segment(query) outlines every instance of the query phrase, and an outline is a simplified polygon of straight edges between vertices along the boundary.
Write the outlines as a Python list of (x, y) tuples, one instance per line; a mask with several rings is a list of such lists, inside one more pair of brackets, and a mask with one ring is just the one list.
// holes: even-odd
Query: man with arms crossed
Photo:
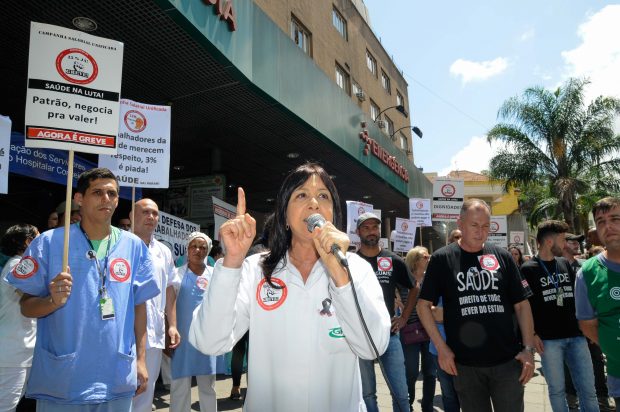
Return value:
[[(487, 204), (479, 199), (468, 199), (463, 204), (457, 224), (462, 233), (462, 239), (439, 250), (431, 257), (417, 305), (417, 310), (424, 327), (437, 348), (439, 364), (442, 369), (455, 377), (454, 382), (463, 412), (503, 412), (508, 411), (521, 412), (524, 408), (524, 386), (534, 374), (533, 320), (527, 297), (530, 292), (526, 282), (521, 277), (512, 257), (505, 249), (486, 244), (490, 226), (490, 210)], [(441, 296), (443, 300), (446, 341), (441, 337), (431, 313), (431, 306), (437, 302)], [(522, 337), (517, 335), (512, 316), (516, 316)]]
[(598, 236), (607, 250), (587, 260), (578, 273), (575, 285), (576, 313), (579, 325), (585, 336), (599, 345), (607, 358), (607, 383), (610, 395), (615, 399), (616, 411), (620, 411), (620, 198), (608, 197), (600, 200), (595, 204), (592, 211)]
[(148, 374), (151, 378), (148, 383), (147, 390), (133, 399), (133, 412), (151, 412), (155, 383), (159, 374), (162, 357), (162, 351), (165, 347), (166, 336), (165, 329), (165, 320), (168, 319), (168, 335), (170, 339), (170, 348), (176, 348), (180, 342), (180, 337), (176, 327), (176, 298), (174, 290), (171, 284), (174, 268), (171, 250), (153, 237), (159, 218), (158, 206), (153, 200), (145, 198), (136, 202), (130, 218), (134, 219), (134, 232), (148, 247), (154, 266), (154, 278), (159, 288), (162, 292), (158, 295), (146, 301), (147, 326), (146, 363)]
[(33, 241), (8, 277), (9, 283), (24, 293), (20, 301), (22, 313), (26, 316), (38, 318), (37, 333), (32, 369), (25, 396), (37, 399), (37, 412), (81, 412), (85, 411), (112, 412), (130, 411), (134, 394), (143, 392), (149, 379), (145, 364), (146, 318), (145, 301), (157, 295), (159, 290), (152, 276), (152, 261), (146, 245), (134, 235), (111, 226), (111, 218), (118, 204), (119, 187), (116, 178), (108, 169), (98, 168), (80, 174), (74, 199), (80, 205), (81, 223), (70, 225), (69, 256), (69, 268), (65, 273), (62, 266), (64, 227), (47, 231)]

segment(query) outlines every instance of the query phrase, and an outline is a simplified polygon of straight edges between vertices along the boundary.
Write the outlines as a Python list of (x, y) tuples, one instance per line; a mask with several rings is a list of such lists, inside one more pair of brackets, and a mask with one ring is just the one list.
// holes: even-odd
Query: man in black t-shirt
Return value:
[[(439, 364), (444, 371), (455, 376), (454, 381), (463, 412), (491, 412), (491, 403), (495, 412), (524, 411), (524, 386), (534, 374), (533, 320), (527, 296), (530, 292), (526, 281), (522, 279), (514, 261), (506, 250), (486, 244), (490, 226), (490, 210), (487, 204), (479, 199), (468, 199), (463, 204), (457, 224), (462, 233), (461, 239), (440, 249), (432, 255), (418, 301), (417, 311), (425, 329), (437, 348)], [(431, 307), (436, 304), (441, 296), (443, 300), (446, 341), (442, 339), (431, 314)], [(514, 327), (513, 316), (518, 321), (521, 337)]]
[(549, 220), (538, 225), (537, 240), (539, 251), (538, 256), (524, 263), (521, 268), (521, 272), (531, 286), (533, 293), (529, 299), (534, 319), (534, 344), (541, 357), (543, 371), (549, 390), (549, 398), (553, 411), (568, 410), (565, 392), (564, 362), (568, 367), (579, 397), (580, 405), (587, 411), (599, 411), (598, 402), (595, 390), (593, 368), (586, 339), (580, 332), (575, 312), (575, 302), (573, 286), (575, 282), (575, 272), (567, 259), (561, 257), (566, 243), (567, 224), (556, 220)]
[[(385, 368), (387, 377), (393, 389), (393, 410), (405, 412), (410, 410), (410, 406), (406, 379), (404, 355), (399, 337), (395, 334), (405, 325), (413, 309), (415, 301), (415, 289), (411, 279), (411, 275), (404, 261), (398, 256), (390, 251), (384, 250), (379, 246), (380, 234), (380, 219), (372, 213), (365, 213), (359, 216), (357, 223), (357, 233), (362, 243), (357, 254), (370, 263), (376, 274), (383, 291), (385, 303), (392, 319), (392, 331), (388, 347), (385, 352), (380, 358)], [(364, 401), (368, 412), (378, 412), (374, 366), (373, 360), (359, 360)], [(395, 317), (395, 292), (398, 287), (409, 289), (407, 304), (400, 317)]]

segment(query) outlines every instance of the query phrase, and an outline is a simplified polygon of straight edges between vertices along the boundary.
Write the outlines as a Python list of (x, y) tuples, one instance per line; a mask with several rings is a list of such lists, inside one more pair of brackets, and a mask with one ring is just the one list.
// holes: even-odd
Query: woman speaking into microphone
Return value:
[[(249, 328), (248, 390), (244, 410), (248, 412), (333, 411), (365, 411), (357, 358), (373, 359), (377, 356), (365, 333), (357, 310), (352, 286), (345, 268), (333, 252), (347, 252), (349, 240), (346, 234), (338, 230), (342, 219), (339, 196), (331, 178), (319, 164), (307, 163), (294, 170), (285, 178), (276, 200), (273, 226), (269, 235), (269, 252), (244, 258), (256, 235), (256, 221), (246, 212), (245, 195), (240, 187), (238, 193), (237, 216), (223, 224), (219, 233), (226, 250), (225, 257), (217, 262), (208, 292), (194, 315), (189, 335), (190, 342), (204, 353), (216, 355), (228, 352)], [(380, 286), (370, 265), (355, 254), (346, 254), (361, 312), (379, 354), (385, 351), (389, 339), (390, 319), (384, 303)], [(308, 224), (308, 218), (316, 213), (323, 216), (319, 224)]]

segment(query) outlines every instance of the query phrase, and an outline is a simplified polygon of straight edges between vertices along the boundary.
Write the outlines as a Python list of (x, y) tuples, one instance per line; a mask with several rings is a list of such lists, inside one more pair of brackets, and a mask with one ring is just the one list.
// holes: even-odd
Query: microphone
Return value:
[[(325, 225), (326, 221), (324, 217), (320, 214), (316, 213), (311, 215), (306, 219), (307, 227), (308, 231), (312, 233), (316, 227), (322, 228)], [(345, 267), (348, 267), (348, 263), (347, 259), (342, 251), (338, 245), (334, 243), (331, 247), (331, 251), (337, 258), (340, 264)]]

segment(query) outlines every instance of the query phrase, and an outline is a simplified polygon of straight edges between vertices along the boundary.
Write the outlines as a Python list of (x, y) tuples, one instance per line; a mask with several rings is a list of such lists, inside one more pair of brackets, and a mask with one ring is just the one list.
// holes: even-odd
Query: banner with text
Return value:
[(187, 241), (190, 233), (197, 231), (200, 231), (200, 226), (192, 222), (182, 219), (170, 214), (160, 211), (159, 214), (159, 221), (154, 234), (155, 238), (163, 243), (170, 248), (173, 256), (173, 260), (176, 262), (181, 258), (185, 257), (187, 249)]
[(112, 170), (118, 178), (121, 186), (130, 186), (154, 188), (169, 188), (171, 107), (167, 106), (162, 106), (140, 103), (125, 99), (121, 99), (120, 105), (119, 131), (117, 144), (118, 150), (116, 155), (99, 155), (99, 166)]
[(10, 118), (5, 116), (0, 116), (0, 193), (4, 194), (8, 193), (8, 182), (9, 164), (10, 152), (11, 130), (12, 123)]
[(515, 245), (520, 249), (522, 253), (525, 253), (524, 247), (525, 237), (525, 232), (523, 231), (510, 231), (510, 238), (509, 245)]
[(392, 237), (392, 241), (394, 242), (393, 252), (407, 252), (412, 249), (415, 243), (416, 229), (416, 225), (411, 220), (402, 218), (396, 218), (395, 230)]
[(360, 215), (367, 212), (374, 212), (373, 205), (367, 203), (356, 201), (346, 201), (347, 211), (346, 215), (347, 217), (347, 235), (349, 236), (350, 242), (358, 246), (359, 246), (360, 242), (359, 236), (356, 234), (357, 224), (357, 220)]
[(115, 154), (119, 114), (119, 100), (122, 75), (123, 43), (95, 36), (76, 30), (31, 21), (28, 75), (25, 121), (26, 147), (51, 148), (103, 154)]
[[(221, 200), (215, 197), (212, 197), (214, 220), (214, 233), (212, 239), (219, 241), (219, 230), (222, 225), (228, 220), (236, 217), (236, 207)], [(223, 244), (220, 245), (224, 248)]]
[(489, 233), (486, 243), (495, 245), (499, 247), (507, 248), (508, 246), (507, 237), (508, 233), (507, 226), (507, 216), (503, 215), (504, 216), (491, 216), (491, 220), (490, 224)]
[(430, 199), (411, 198), (409, 199), (410, 213), (410, 219), (415, 225), (419, 227), (432, 226)]
[(459, 215), (460, 209), (462, 205), (464, 197), (464, 180), (439, 178), (434, 181), (433, 186), (432, 220), (435, 221), (456, 221)]

